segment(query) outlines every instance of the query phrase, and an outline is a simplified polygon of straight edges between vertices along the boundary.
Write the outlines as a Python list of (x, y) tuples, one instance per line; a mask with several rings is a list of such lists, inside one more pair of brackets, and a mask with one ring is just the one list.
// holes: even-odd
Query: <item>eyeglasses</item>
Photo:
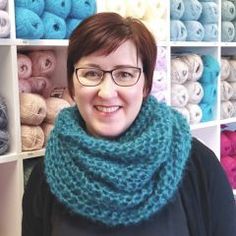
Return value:
[(140, 77), (141, 73), (141, 68), (135, 67), (121, 67), (123, 68), (119, 68), (108, 71), (103, 70), (96, 68), (75, 68), (75, 71), (76, 77), (81, 85), (85, 86), (92, 87), (99, 85), (103, 80), (104, 79), (104, 75), (107, 73), (111, 74), (111, 76), (115, 84), (122, 87), (127, 87), (135, 85), (138, 81)]

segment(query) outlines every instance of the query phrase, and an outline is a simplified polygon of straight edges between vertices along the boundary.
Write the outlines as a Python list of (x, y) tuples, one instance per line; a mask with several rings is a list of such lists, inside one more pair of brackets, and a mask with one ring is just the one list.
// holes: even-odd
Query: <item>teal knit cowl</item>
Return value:
[(185, 165), (190, 153), (191, 145), (191, 138), (189, 126), (182, 116), (164, 103), (158, 103), (154, 97), (149, 96), (143, 103), (139, 114), (129, 129), (120, 136), (114, 139), (96, 138), (86, 133), (85, 124), (76, 106), (67, 108), (60, 112), (47, 144), (45, 160), (45, 174), (51, 191), (61, 203), (65, 205), (71, 212), (110, 226), (127, 225), (135, 224), (147, 219), (162, 209), (174, 195), (177, 190), (183, 176)]

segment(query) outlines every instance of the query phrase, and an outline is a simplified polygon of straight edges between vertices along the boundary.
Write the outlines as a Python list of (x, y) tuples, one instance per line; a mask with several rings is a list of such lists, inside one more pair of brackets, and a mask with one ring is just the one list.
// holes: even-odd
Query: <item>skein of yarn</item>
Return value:
[(214, 119), (214, 108), (212, 104), (204, 103), (200, 103), (199, 105), (202, 111), (202, 117), (201, 122), (206, 122), (210, 121)]
[[(96, 0), (72, 0), (72, 3), (70, 15), (71, 18), (84, 19), (96, 13), (97, 9)], [(114, 1), (112, 1), (112, 4), (114, 4)]]
[(190, 124), (195, 124), (200, 123), (200, 122), (202, 118), (202, 111), (199, 105), (198, 104), (194, 104), (188, 103), (186, 106), (187, 110), (189, 111), (190, 117)]
[(221, 80), (225, 80), (229, 77), (230, 71), (230, 66), (229, 62), (227, 58), (221, 58), (221, 75), (220, 73), (221, 77)]
[(9, 147), (9, 134), (7, 130), (0, 130), (0, 155), (1, 155), (7, 152), (7, 151)]
[(43, 38), (44, 37), (46, 39), (64, 39), (66, 35), (66, 24), (64, 19), (52, 13), (44, 11), (41, 17), (45, 29)]
[(231, 142), (229, 138), (224, 131), (222, 133), (221, 131), (220, 144), (221, 157), (228, 156), (230, 155), (232, 149)]
[(28, 54), (28, 55), (32, 62), (32, 77), (39, 77), (37, 76), (43, 77), (47, 77), (52, 75), (55, 70), (56, 66), (56, 57), (54, 51), (50, 50), (43, 50), (39, 51), (33, 51)]
[(184, 5), (183, 0), (170, 0), (170, 15), (171, 19), (176, 20), (180, 20), (183, 15), (185, 10), (185, 6)]
[(218, 13), (219, 15), (218, 9), (218, 5), (214, 2), (202, 2), (202, 12), (200, 16), (199, 20), (202, 24), (217, 23), (218, 19)]
[(22, 147), (22, 151), (27, 151), (38, 150), (42, 148), (44, 143), (44, 134), (42, 128), (39, 126), (33, 126), (25, 125), (21, 125), (21, 133)]
[(183, 85), (179, 84), (172, 84), (171, 89), (171, 105), (177, 107), (184, 107), (187, 103), (189, 98), (187, 90)]
[(48, 1), (40, 0), (36, 0), (38, 1), (32, 0), (15, 0), (15, 5), (16, 7), (20, 7), (25, 8), (32, 11), (38, 15), (39, 17), (43, 13), (45, 5), (45, 2), (49, 1), (47, 0)]
[(183, 21), (184, 24), (187, 30), (187, 36), (186, 40), (189, 41), (202, 41), (204, 37), (205, 33), (204, 27), (203, 26), (200, 22), (192, 20), (187, 20), (189, 21)]
[(223, 21), (231, 21), (235, 18), (236, 14), (236, 11), (235, 6), (232, 2), (228, 1), (223, 1), (221, 7), (221, 13), (222, 17), (221, 15)]
[(202, 12), (202, 4), (197, 0), (183, 0), (185, 10), (184, 11), (183, 15), (181, 19), (185, 21), (194, 21), (198, 20)]
[(45, 3), (45, 11), (52, 13), (64, 19), (68, 16), (71, 10), (71, 6), (72, 4), (71, 0), (46, 0)]
[(20, 93), (20, 115), (21, 123), (27, 125), (39, 125), (42, 123), (46, 116), (46, 111), (47, 109), (45, 101), (41, 96), (37, 94), (27, 93)]
[(11, 28), (9, 15), (6, 11), (0, 10), (0, 38), (5, 38), (9, 36), (10, 34), (10, 28)]
[(18, 86), (19, 84), (19, 92), (22, 93), (31, 93), (31, 86), (28, 80), (24, 79), (19, 79), (18, 84), (19, 82)]
[(189, 98), (189, 103), (196, 104), (200, 103), (201, 100), (204, 95), (203, 87), (202, 86), (199, 82), (195, 81), (187, 81), (184, 85), (186, 88), (188, 92)]
[(187, 31), (186, 27), (182, 21), (178, 20), (170, 20), (170, 37), (172, 41), (185, 41), (187, 37)]
[(62, 109), (70, 106), (70, 104), (65, 100), (60, 98), (54, 97), (50, 97), (46, 99), (46, 103), (47, 111), (46, 115), (45, 122), (52, 124), (54, 124), (56, 118), (59, 113)]
[(18, 78), (21, 79), (26, 79), (30, 77), (32, 73), (32, 62), (30, 58), (24, 54), (18, 53), (17, 56), (18, 75)]
[(8, 125), (8, 115), (6, 103), (4, 98), (0, 96), (0, 130), (4, 130), (2, 129), (6, 130)]
[(171, 59), (171, 82), (174, 83), (179, 84), (183, 84), (188, 78), (188, 67), (186, 63), (181, 60), (181, 58), (177, 57)]
[(15, 11), (16, 29), (16, 34), (17, 38), (36, 39), (41, 39), (44, 34), (44, 25), (41, 19), (37, 14), (32, 11), (25, 8), (19, 7), (15, 7)]
[(7, 0), (0, 0), (0, 9), (3, 10), (5, 9), (7, 4)]
[(235, 36), (235, 28), (232, 22), (226, 21), (222, 21), (221, 34), (221, 40), (224, 42), (229, 42), (233, 41), (233, 40)]

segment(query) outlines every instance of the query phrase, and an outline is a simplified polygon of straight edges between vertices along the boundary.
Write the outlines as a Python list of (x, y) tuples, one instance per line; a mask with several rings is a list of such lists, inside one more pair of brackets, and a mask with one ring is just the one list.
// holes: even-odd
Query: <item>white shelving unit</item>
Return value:
[[(14, 4), (14, 0), (8, 0), (7, 10), (10, 16), (11, 22), (11, 34), (9, 39), (0, 39), (0, 95), (6, 99), (9, 117), (10, 147), (9, 151), (5, 154), (0, 156), (0, 236), (21, 236), (21, 217), (22, 215), (21, 204), (23, 192), (23, 160), (38, 157), (44, 155), (45, 149), (35, 151), (25, 152), (21, 151), (20, 117), (19, 114), (19, 99), (17, 69), (17, 52), (29, 51), (43, 49), (52, 49), (56, 52), (57, 64), (56, 70), (52, 77), (52, 82), (59, 86), (66, 86), (66, 49), (68, 44), (68, 40), (38, 40), (16, 39), (15, 27)], [(167, 104), (170, 100), (170, 61), (172, 53), (193, 52), (201, 55), (206, 54), (211, 54), (220, 61), (222, 52), (226, 53), (228, 51), (236, 54), (236, 43), (224, 43), (220, 41), (221, 30), (220, 25), (221, 18), (219, 14), (219, 36), (217, 42), (171, 42), (169, 39), (169, 30), (167, 34), (167, 39), (157, 44), (166, 48), (167, 56), (167, 80), (168, 86)], [(191, 125), (192, 134), (201, 140), (214, 151), (218, 158), (220, 158), (220, 133), (222, 124), (236, 123), (236, 117), (224, 120), (220, 120), (220, 94), (218, 92), (216, 113), (214, 120), (209, 122)], [(97, 0), (98, 12), (104, 11), (105, 7), (105, 0)], [(170, 26), (169, 14), (169, 10), (167, 10), (166, 19), (166, 27)], [(169, 9), (169, 1), (166, 1), (167, 9)], [(221, 8), (221, 3), (218, 1), (219, 9)], [(218, 91), (220, 90), (218, 83)], [(236, 189), (234, 193), (236, 196)]]

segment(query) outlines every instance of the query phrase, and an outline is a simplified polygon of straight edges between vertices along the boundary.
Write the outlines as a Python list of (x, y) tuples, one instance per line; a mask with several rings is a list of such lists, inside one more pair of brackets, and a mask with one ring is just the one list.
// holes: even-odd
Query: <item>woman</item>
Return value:
[(99, 13), (87, 19), (75, 29), (69, 41), (67, 67), (69, 89), (77, 106), (65, 109), (60, 113), (47, 145), (44, 161), (35, 167), (24, 195), (23, 204), (23, 236), (62, 236), (67, 235), (108, 236), (170, 236), (174, 235), (189, 236), (233, 236), (236, 232), (236, 214), (232, 192), (218, 161), (211, 150), (191, 137), (189, 127), (184, 118), (165, 104), (159, 103), (149, 95), (151, 88), (157, 50), (154, 38), (140, 21), (129, 18), (124, 18), (114, 13)]

